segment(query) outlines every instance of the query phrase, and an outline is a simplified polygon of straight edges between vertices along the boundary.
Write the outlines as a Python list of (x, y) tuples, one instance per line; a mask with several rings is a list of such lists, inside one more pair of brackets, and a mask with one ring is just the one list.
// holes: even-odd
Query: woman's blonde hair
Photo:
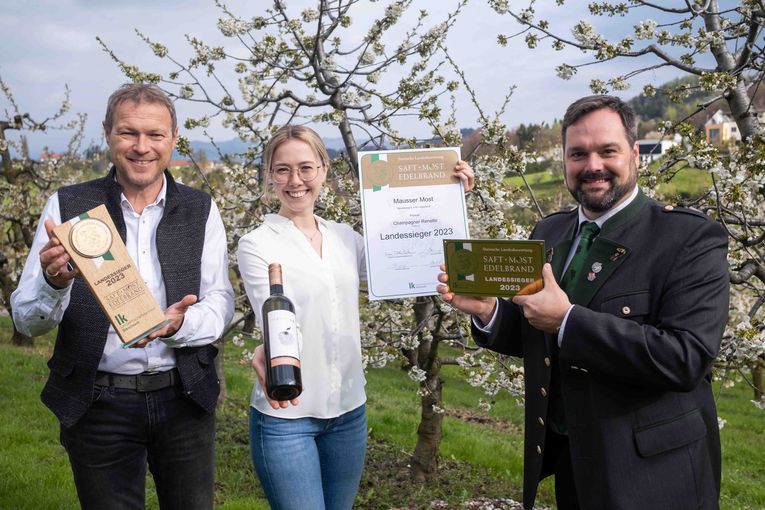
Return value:
[(271, 163), (275, 150), (282, 144), (290, 140), (299, 140), (309, 145), (312, 149), (319, 157), (322, 165), (329, 169), (329, 156), (325, 147), (320, 137), (315, 131), (308, 127), (300, 125), (285, 125), (276, 131), (267, 143), (263, 156), (263, 162), (266, 175), (267, 183), (271, 184)]

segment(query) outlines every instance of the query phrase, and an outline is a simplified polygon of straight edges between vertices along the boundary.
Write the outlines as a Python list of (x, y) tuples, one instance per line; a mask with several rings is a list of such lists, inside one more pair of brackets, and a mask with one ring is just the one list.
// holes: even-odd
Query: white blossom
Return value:
[(192, 86), (190, 85), (183, 85), (180, 89), (179, 93), (179, 97), (182, 99), (191, 99), (194, 95), (194, 90)]
[(509, 9), (509, 4), (508, 0), (489, 0), (489, 5), (499, 14), (506, 14)]
[(557, 66), (555, 70), (558, 77), (565, 80), (568, 80), (576, 73), (577, 69), (570, 65), (564, 63)]
[(244, 339), (242, 334), (235, 334), (231, 339), (232, 344), (238, 347), (243, 347), (244, 345)]
[(421, 382), (425, 381), (427, 375), (425, 371), (416, 366), (410, 368), (408, 373), (409, 377), (414, 381)]
[(657, 22), (651, 19), (648, 19), (641, 22), (634, 26), (634, 32), (637, 39), (644, 40), (653, 38), (655, 34), (655, 30), (657, 26)]
[(246, 33), (253, 28), (252, 22), (247, 22), (241, 19), (228, 17), (230, 18), (219, 19), (217, 24), (218, 28), (223, 35), (227, 37), (232, 37)]

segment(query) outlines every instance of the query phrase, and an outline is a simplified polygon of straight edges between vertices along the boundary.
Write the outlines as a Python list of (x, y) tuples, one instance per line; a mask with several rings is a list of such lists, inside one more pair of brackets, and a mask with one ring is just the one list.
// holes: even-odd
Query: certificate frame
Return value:
[(463, 186), (460, 180), (454, 176), (453, 170), (460, 157), (460, 147), (368, 151), (359, 152), (358, 158), (360, 191), (366, 258), (369, 300), (394, 299), (436, 295), (437, 277), (444, 259), (443, 240), (449, 238), (469, 238), (467, 212)]

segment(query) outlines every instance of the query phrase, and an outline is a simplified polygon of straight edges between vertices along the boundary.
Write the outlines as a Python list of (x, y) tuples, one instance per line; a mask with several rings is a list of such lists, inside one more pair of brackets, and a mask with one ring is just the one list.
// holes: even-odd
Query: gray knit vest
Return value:
[[(42, 400), (54, 413), (65, 427), (73, 425), (84, 415), (91, 403), (97, 369), (105, 345), (109, 322), (82, 278), (75, 278), (72, 287), (70, 301), (59, 327), (53, 355), (48, 363), (51, 373), (41, 396)], [(188, 294), (199, 295), (201, 258), (205, 239), (206, 224), (212, 201), (206, 193), (175, 183), (169, 172), (165, 172), (167, 187), (164, 211), (156, 233), (157, 250), (166, 291), (166, 302), (169, 306)], [(58, 192), (62, 222), (65, 221), (104, 203), (121, 237), (125, 242), (126, 230), (120, 202), (121, 188), (115, 180), (115, 171), (113, 167), (106, 177), (84, 183), (61, 188)], [(212, 412), (217, 401), (219, 385), (213, 362), (217, 351), (213, 345), (175, 349), (176, 361), (185, 394), (208, 412)]]

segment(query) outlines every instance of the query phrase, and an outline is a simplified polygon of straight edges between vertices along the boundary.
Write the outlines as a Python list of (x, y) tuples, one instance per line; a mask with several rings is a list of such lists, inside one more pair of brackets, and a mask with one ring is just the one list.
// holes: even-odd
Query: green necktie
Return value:
[(581, 280), (586, 259), (594, 238), (599, 234), (600, 229), (595, 222), (586, 222), (581, 226), (580, 240), (575, 252), (564, 275), (561, 287), (570, 297), (577, 284)]
[[(586, 259), (594, 238), (599, 234), (600, 229), (595, 222), (585, 222), (581, 228), (579, 243), (561, 282), (561, 287), (570, 297), (581, 277)], [(562, 398), (558, 370), (554, 367), (551, 380), (550, 403), (548, 410), (548, 419), (553, 431), (559, 434), (566, 435), (568, 431), (565, 418), (565, 411)], [(552, 354), (556, 367), (558, 354), (556, 347)]]

